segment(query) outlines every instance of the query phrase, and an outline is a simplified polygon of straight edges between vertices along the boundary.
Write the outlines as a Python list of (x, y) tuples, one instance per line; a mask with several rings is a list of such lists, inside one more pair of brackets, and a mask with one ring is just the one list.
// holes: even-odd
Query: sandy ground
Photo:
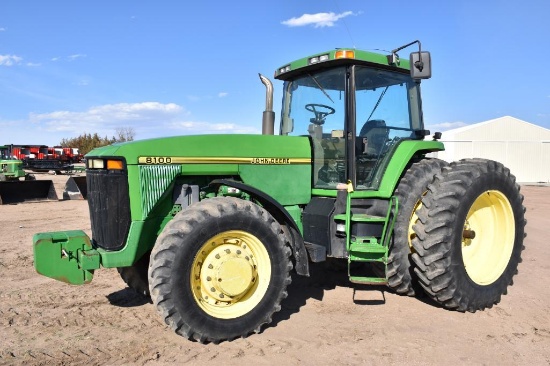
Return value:
[[(13, 365), (123, 365), (207, 364), (213, 362), (232, 365), (266, 364), (301, 365), (354, 365), (365, 364), (380, 365), (397, 364), (420, 365), (550, 365), (550, 247), (547, 242), (550, 231), (550, 187), (523, 186), (528, 223), (523, 260), (514, 284), (500, 304), (490, 309), (472, 314), (444, 310), (428, 300), (398, 296), (380, 287), (367, 287), (348, 283), (345, 273), (327, 272), (321, 267), (314, 267), (311, 278), (295, 278), (281, 312), (277, 313), (272, 324), (259, 334), (230, 342), (204, 345), (188, 341), (176, 335), (165, 326), (151, 303), (130, 291), (113, 268), (98, 270), (92, 283), (84, 286), (72, 286), (38, 275), (33, 268), (32, 237), (36, 232), (82, 229), (91, 234), (87, 201), (64, 201), (0, 206), (0, 364)], [(54, 179), (59, 198), (67, 176), (37, 175), (38, 179)]]

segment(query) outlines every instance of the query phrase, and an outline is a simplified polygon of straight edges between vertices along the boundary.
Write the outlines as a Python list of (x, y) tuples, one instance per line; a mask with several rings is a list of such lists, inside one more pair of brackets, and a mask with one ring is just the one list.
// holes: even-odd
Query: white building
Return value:
[(517, 182), (526, 183), (550, 183), (550, 130), (509, 116), (503, 117), (443, 132), (441, 141), (445, 144), (446, 150), (433, 155), (449, 162), (465, 158), (484, 158), (499, 161), (509, 168), (516, 177)]

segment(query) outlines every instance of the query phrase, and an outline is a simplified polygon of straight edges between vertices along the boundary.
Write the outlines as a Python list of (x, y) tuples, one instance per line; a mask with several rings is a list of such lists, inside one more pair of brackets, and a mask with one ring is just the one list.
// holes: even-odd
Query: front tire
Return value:
[(291, 281), (290, 272), (292, 265), (289, 258), (291, 252), (281, 227), (267, 211), (252, 202), (229, 197), (204, 200), (179, 213), (168, 223), (158, 239), (152, 252), (148, 275), (152, 300), (167, 324), (179, 335), (200, 342), (218, 342), (246, 336), (252, 332), (259, 332), (263, 324), (270, 323), (273, 313), (280, 310), (280, 303), (287, 295), (286, 288)]
[(130, 288), (139, 294), (146, 297), (150, 296), (148, 278), (148, 270), (150, 259), (150, 251), (142, 256), (134, 265), (127, 267), (121, 267), (117, 268), (117, 270), (122, 279), (128, 286)]
[(499, 162), (481, 159), (468, 159), (453, 163), (440, 174), (429, 187), (428, 192), (423, 200), (423, 206), (418, 212), (419, 221), (413, 227), (417, 235), (412, 243), (416, 252), (412, 257), (420, 283), (428, 295), (448, 309), (473, 312), (490, 307), (499, 302), (516, 273), (523, 246), (525, 220), (524, 216), (523, 197), (513, 175)]

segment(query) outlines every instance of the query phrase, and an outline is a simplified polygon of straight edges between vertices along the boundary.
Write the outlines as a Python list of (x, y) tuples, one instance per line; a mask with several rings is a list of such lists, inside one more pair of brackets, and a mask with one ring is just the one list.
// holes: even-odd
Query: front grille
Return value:
[(86, 177), (87, 183), (87, 197), (89, 205), (92, 235), (92, 241), (94, 246), (108, 250), (120, 250), (125, 244), (131, 221), (130, 212), (130, 206), (128, 180), (126, 171), (89, 170), (88, 168)]

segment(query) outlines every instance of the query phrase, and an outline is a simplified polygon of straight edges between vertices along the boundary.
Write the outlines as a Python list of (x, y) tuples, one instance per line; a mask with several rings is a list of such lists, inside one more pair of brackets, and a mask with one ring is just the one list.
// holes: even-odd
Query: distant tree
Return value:
[(135, 136), (135, 132), (133, 128), (131, 127), (118, 127), (120, 128), (116, 128), (117, 142), (133, 141)]
[(134, 128), (128, 127), (116, 128), (116, 137), (109, 138), (106, 136), (102, 138), (96, 133), (92, 134), (88, 133), (83, 133), (83, 134), (73, 138), (63, 138), (59, 144), (64, 147), (78, 148), (81, 154), (85, 154), (95, 148), (108, 145), (119, 142), (133, 141), (135, 136)]

